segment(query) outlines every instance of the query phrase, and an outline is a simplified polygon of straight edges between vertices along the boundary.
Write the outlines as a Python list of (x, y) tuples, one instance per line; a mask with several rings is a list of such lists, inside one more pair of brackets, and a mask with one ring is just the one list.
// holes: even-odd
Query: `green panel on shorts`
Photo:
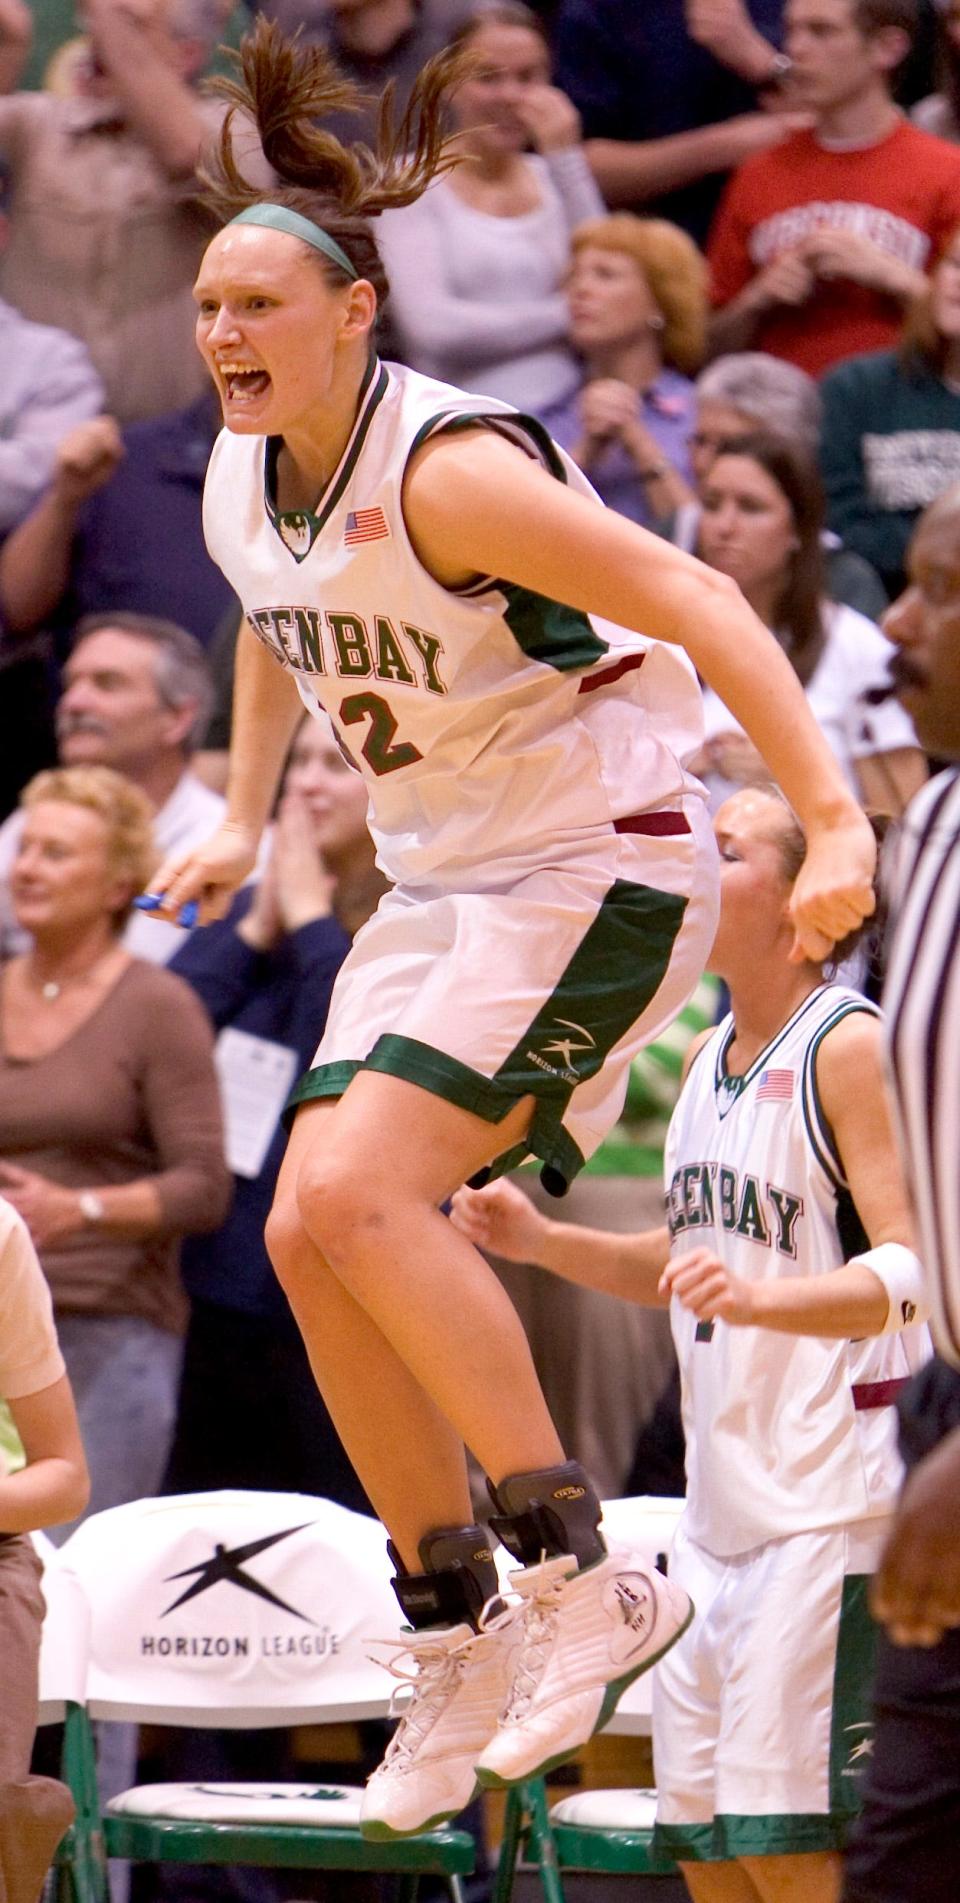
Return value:
[(778, 1856), (842, 1850), (845, 1833), (844, 1823), (830, 1814), (814, 1813), (786, 1813), (756, 1816), (719, 1815), (714, 1819), (712, 1860), (722, 1861), (745, 1857)]
[(871, 1698), (877, 1631), (869, 1610), (870, 1575), (849, 1574), (844, 1580), (836, 1654), (830, 1753), (830, 1801), (832, 1814), (849, 1819), (860, 1809), (862, 1779), (872, 1749), (873, 1733)]
[(687, 905), (686, 897), (618, 879), (611, 887), (556, 986), (495, 1076), (494, 1083), (516, 1097), (532, 1092), (541, 1100), (557, 1099), (565, 1106), (574, 1088), (597, 1074), (613, 1049), (647, 1009), (665, 977)]
[(679, 1824), (667, 1825), (655, 1822), (651, 1855), (651, 1871), (656, 1874), (675, 1873), (677, 1861), (702, 1862), (715, 1860), (713, 1824)]
[(346, 1061), (324, 1064), (308, 1070), (298, 1081), (288, 1099), (281, 1119), (288, 1130), (291, 1126), (294, 1114), (300, 1105), (310, 1101), (336, 1098), (342, 1095), (355, 1074), (362, 1066), (359, 1061)]

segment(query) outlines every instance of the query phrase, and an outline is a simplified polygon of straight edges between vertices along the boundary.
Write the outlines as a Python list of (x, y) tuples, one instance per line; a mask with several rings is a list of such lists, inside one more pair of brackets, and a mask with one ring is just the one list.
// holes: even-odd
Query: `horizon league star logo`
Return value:
[[(525, 1054), (528, 1060), (539, 1069), (574, 1085), (578, 1084), (581, 1080), (574, 1062), (574, 1054), (590, 1052), (596, 1048), (596, 1040), (586, 1028), (569, 1020), (557, 1017), (553, 1024), (567, 1032), (568, 1036), (559, 1036), (544, 1045), (541, 1054), (528, 1049)], [(560, 1058), (560, 1065), (546, 1061), (551, 1056)]]
[(326, 1625), (321, 1626), (310, 1615), (290, 1604), (247, 1569), (248, 1562), (312, 1524), (307, 1522), (231, 1549), (221, 1542), (215, 1542), (211, 1558), (165, 1577), (165, 1584), (187, 1579), (192, 1581), (158, 1616), (164, 1620), (183, 1606), (220, 1586), (230, 1586), (261, 1600), (313, 1629), (295, 1636), (282, 1631), (260, 1634), (258, 1648), (256, 1639), (242, 1632), (141, 1634), (141, 1655), (162, 1658), (249, 1658), (253, 1647), (264, 1657), (299, 1656), (315, 1660), (335, 1655), (339, 1648), (339, 1637)]

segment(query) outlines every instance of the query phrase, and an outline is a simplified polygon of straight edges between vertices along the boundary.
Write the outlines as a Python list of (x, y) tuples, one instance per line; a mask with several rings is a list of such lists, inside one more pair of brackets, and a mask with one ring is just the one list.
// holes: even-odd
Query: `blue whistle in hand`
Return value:
[[(182, 929), (189, 930), (197, 924), (199, 908), (197, 900), (190, 900), (183, 904), (175, 921)], [(164, 902), (162, 895), (145, 893), (134, 898), (133, 903), (135, 908), (148, 913), (158, 910)]]

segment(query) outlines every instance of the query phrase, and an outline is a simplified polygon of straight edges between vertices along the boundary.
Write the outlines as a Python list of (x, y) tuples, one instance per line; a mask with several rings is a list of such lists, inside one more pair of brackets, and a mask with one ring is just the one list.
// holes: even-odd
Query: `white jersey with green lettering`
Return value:
[[(691, 1539), (720, 1558), (746, 1552), (770, 1539), (887, 1514), (893, 1507), (901, 1475), (889, 1383), (912, 1373), (929, 1352), (925, 1326), (855, 1342), (796, 1336), (755, 1327), (700, 1322), (674, 1299), (670, 1317), (681, 1368), (689, 1482), (684, 1524)], [(735, 1032), (729, 1015), (697, 1055), (674, 1111), (664, 1154), (672, 1256), (703, 1246), (714, 1250), (736, 1275), (748, 1281), (827, 1273), (869, 1246), (850, 1195), (843, 1165), (817, 1093), (816, 1055), (824, 1036), (850, 1012), (878, 1013), (861, 993), (824, 983), (807, 998), (743, 1076), (729, 1075), (725, 1060)]]
[(683, 652), (489, 577), (455, 593), (440, 586), (419, 563), (407, 534), (400, 500), (404, 473), (413, 449), (432, 435), (480, 420), (514, 440), (571, 488), (594, 495), (582, 474), (537, 426), (494, 399), (468, 395), (403, 368), (371, 362), (350, 441), (314, 512), (279, 513), (274, 501), (277, 441), (222, 432), (211, 459), (203, 504), (207, 548), (234, 587), (254, 633), (294, 677), (307, 708), (324, 707), (370, 788), (372, 829), (387, 876), (408, 885), (481, 889), (497, 879), (505, 861), (515, 870), (541, 862), (545, 840), (566, 844), (630, 815), (677, 807), (701, 790), (684, 765), (701, 742), (700, 696), (694, 670)]

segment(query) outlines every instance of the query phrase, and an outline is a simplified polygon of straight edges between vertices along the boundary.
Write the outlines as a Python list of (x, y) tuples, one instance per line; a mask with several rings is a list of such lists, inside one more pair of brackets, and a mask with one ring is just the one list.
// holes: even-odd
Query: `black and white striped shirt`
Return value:
[(892, 902), (894, 925), (884, 997), (888, 1050), (909, 1185), (918, 1224), (919, 1248), (927, 1276), (937, 1349), (960, 1368), (960, 769), (952, 769), (928, 783), (910, 805), (904, 821), (893, 879)]

